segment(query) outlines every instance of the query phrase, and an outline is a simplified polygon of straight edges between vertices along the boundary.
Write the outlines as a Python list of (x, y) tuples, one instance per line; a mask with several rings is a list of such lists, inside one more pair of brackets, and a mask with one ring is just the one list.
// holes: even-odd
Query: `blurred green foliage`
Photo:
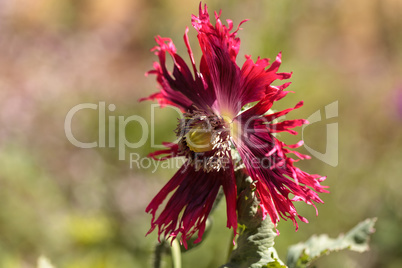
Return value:
[[(182, 37), (186, 26), (191, 26), (190, 15), (198, 12), (198, 1), (63, 0), (17, 1), (0, 1), (0, 180), (0, 268), (35, 267), (40, 256), (44, 256), (57, 268), (147, 267), (151, 265), (152, 251), (156, 241), (155, 232), (146, 237), (151, 217), (143, 212), (148, 203), (175, 171), (175, 167), (164, 169), (143, 168), (130, 164), (130, 152), (144, 157), (154, 149), (151, 140), (152, 107), (150, 102), (138, 103), (138, 99), (157, 91), (155, 78), (143, 76), (157, 58), (149, 50), (154, 44), (153, 37), (157, 35), (171, 37), (183, 58), (188, 59)], [(307, 145), (323, 153), (326, 147), (326, 123), (339, 123), (339, 165), (333, 167), (315, 158), (298, 164), (303, 170), (329, 176), (325, 183), (332, 193), (320, 195), (326, 204), (318, 206), (319, 217), (310, 206), (298, 203), (298, 212), (310, 220), (296, 232), (290, 222), (281, 221), (277, 227), (281, 234), (275, 241), (279, 256), (284, 259), (287, 246), (307, 239), (314, 233), (327, 233), (334, 237), (367, 217), (378, 217), (377, 230), (371, 241), (371, 252), (360, 254), (341, 252), (315, 262), (318, 267), (379, 267), (394, 268), (402, 266), (402, 212), (401, 208), (402, 114), (402, 37), (401, 0), (339, 0), (275, 1), (271, 0), (245, 1), (225, 0), (217, 2), (207, 1), (211, 16), (214, 10), (222, 9), (222, 19), (231, 18), (235, 25), (245, 18), (250, 19), (239, 33), (242, 43), (239, 58), (239, 66), (244, 61), (243, 54), (274, 58), (279, 51), (283, 52), (281, 71), (293, 71), (291, 91), (295, 91), (273, 107), (278, 110), (294, 106), (300, 100), (305, 100), (305, 106), (289, 114), (289, 118), (306, 118), (318, 110), (323, 114), (325, 106), (335, 101), (339, 102), (339, 117), (308, 126), (302, 135)], [(79, 148), (70, 143), (65, 134), (64, 123), (68, 111), (78, 104), (91, 103), (98, 105), (103, 102), (117, 106), (115, 110), (106, 109), (106, 143), (104, 148)], [(231, 231), (226, 229), (225, 207), (222, 203), (214, 213), (214, 224), (208, 239), (199, 247), (183, 255), (183, 267), (217, 267), (225, 262)], [(134, 115), (142, 116), (149, 125), (147, 142), (139, 148), (126, 150), (124, 160), (119, 160), (118, 120)], [(72, 132), (77, 139), (84, 142), (99, 141), (99, 111), (87, 109), (75, 114), (72, 123)], [(177, 113), (172, 109), (154, 109), (155, 143), (174, 140)], [(138, 123), (132, 121), (125, 129), (126, 140), (135, 143), (142, 137), (143, 130)], [(190, 29), (190, 39), (197, 60), (200, 56), (195, 31)], [(302, 138), (283, 135), (279, 138), (292, 144)], [(114, 137), (107, 131), (115, 125)], [(115, 140), (116, 147), (110, 147), (109, 139)]]

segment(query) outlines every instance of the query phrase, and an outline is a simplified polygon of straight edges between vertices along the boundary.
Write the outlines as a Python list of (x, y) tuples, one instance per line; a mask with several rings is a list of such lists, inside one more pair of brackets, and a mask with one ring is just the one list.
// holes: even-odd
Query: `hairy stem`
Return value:
[(274, 226), (268, 215), (264, 220), (259, 204), (260, 202), (256, 194), (255, 185), (251, 178), (237, 173), (238, 197), (238, 229), (237, 246), (232, 252), (229, 259), (229, 262), (220, 268), (245, 268), (249, 267), (254, 268), (262, 268), (272, 264), (279, 265), (273, 267), (281, 267), (282, 263), (279, 259), (275, 250), (273, 247), (276, 234), (274, 231)]
[(154, 252), (153, 265), (154, 268), (161, 268), (162, 262), (162, 258), (168, 247), (168, 246), (165, 240), (160, 243), (156, 244)]

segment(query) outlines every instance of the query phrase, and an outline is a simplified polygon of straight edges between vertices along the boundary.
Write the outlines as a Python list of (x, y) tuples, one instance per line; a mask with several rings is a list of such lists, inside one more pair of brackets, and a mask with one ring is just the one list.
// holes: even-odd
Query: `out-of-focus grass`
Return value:
[[(182, 41), (185, 26), (190, 26), (190, 14), (197, 14), (198, 1), (93, 1), (9, 0), (0, 3), (0, 197), (0, 267), (35, 267), (39, 256), (46, 256), (55, 267), (150, 267), (156, 234), (145, 236), (152, 218), (143, 211), (148, 203), (175, 171), (174, 167), (168, 169), (156, 168), (151, 161), (148, 169), (130, 163), (130, 152), (142, 157), (154, 150), (151, 140), (152, 107), (150, 102), (138, 103), (138, 99), (158, 90), (153, 77), (143, 77), (157, 58), (148, 50), (154, 46), (153, 35), (171, 36), (180, 52), (187, 61), (185, 46)], [(401, 124), (401, 77), (402, 69), (401, 2), (396, 0), (354, 1), (284, 1), (233, 1), (207, 2), (211, 16), (213, 10), (223, 9), (222, 19), (231, 18), (235, 24), (246, 18), (250, 19), (239, 33), (242, 43), (238, 61), (242, 64), (244, 54), (274, 58), (279, 51), (283, 52), (282, 71), (293, 71), (291, 90), (295, 92), (273, 106), (277, 110), (294, 106), (302, 98), (306, 106), (290, 113), (288, 118), (306, 118), (318, 110), (324, 115), (324, 107), (337, 100), (339, 105), (338, 117), (306, 127), (302, 136), (307, 145), (323, 153), (326, 147), (326, 123), (338, 123), (339, 131), (338, 165), (333, 167), (315, 158), (298, 163), (304, 170), (329, 176), (324, 184), (330, 186), (331, 193), (320, 195), (326, 204), (318, 205), (319, 217), (315, 216), (314, 208), (298, 203), (298, 211), (310, 220), (296, 232), (290, 222), (281, 221), (278, 226), (281, 235), (275, 240), (281, 258), (290, 244), (307, 239), (311, 234), (325, 232), (333, 236), (345, 231), (367, 217), (378, 217), (377, 230), (372, 240), (370, 254), (339, 253), (318, 261), (316, 265), (324, 267), (397, 267), (402, 266), (402, 212), (400, 205), (402, 147)], [(81, 149), (71, 144), (65, 135), (64, 124), (68, 110), (79, 104), (105, 102), (106, 144), (104, 148)], [(221, 204), (215, 213), (213, 229), (201, 246), (183, 255), (183, 267), (216, 267), (225, 262), (231, 231), (226, 229), (225, 205)], [(132, 115), (143, 116), (149, 127), (147, 142), (139, 148), (126, 148), (125, 160), (119, 160), (119, 133), (117, 125), (120, 116), (126, 118)], [(76, 113), (71, 123), (74, 137), (83, 142), (98, 142), (99, 110), (86, 109)], [(171, 109), (155, 109), (155, 143), (174, 140), (177, 113)], [(130, 142), (138, 142), (144, 133), (140, 124), (133, 121), (127, 125), (125, 135)], [(109, 146), (110, 116), (115, 120), (115, 147)], [(200, 56), (194, 30), (190, 30), (191, 43), (197, 60)], [(302, 138), (283, 134), (281, 139), (292, 144)], [(109, 104), (115, 104), (115, 111), (108, 110)], [(308, 153), (304, 147), (301, 152)]]

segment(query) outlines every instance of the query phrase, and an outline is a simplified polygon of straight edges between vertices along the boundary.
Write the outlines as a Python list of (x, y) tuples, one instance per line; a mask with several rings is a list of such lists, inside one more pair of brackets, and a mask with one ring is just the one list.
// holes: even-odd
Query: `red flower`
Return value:
[[(256, 183), (256, 187), (264, 217), (268, 214), (275, 225), (279, 221), (279, 217), (291, 219), (297, 227), (296, 217), (307, 223), (296, 211), (293, 202), (302, 200), (308, 204), (315, 202), (322, 203), (316, 192), (327, 192), (320, 184), (325, 178), (318, 175), (311, 175), (294, 166), (295, 160), (286, 155), (292, 153), (301, 159), (309, 157), (290, 150), (302, 145), (302, 141), (294, 145), (286, 145), (275, 138), (274, 133), (285, 131), (296, 134), (292, 128), (305, 124), (306, 120), (291, 120), (275, 123), (275, 119), (286, 114), (294, 109), (301, 107), (303, 103), (299, 102), (295, 107), (274, 113), (267, 113), (274, 102), (283, 98), (288, 92), (283, 90), (291, 83), (286, 83), (280, 86), (270, 85), (275, 80), (289, 79), (292, 73), (277, 73), (281, 62), (281, 53), (269, 67), (269, 60), (259, 58), (254, 63), (249, 55), (241, 68), (236, 64), (236, 58), (239, 51), (240, 41), (236, 36), (238, 29), (232, 32), (233, 22), (228, 20), (228, 26), (223, 25), (219, 18), (220, 14), (215, 13), (216, 22), (215, 27), (211, 24), (206, 5), (203, 10), (200, 3), (199, 16), (192, 15), (192, 24), (198, 32), (198, 38), (202, 53), (201, 63), (198, 71), (188, 40), (187, 27), (184, 37), (192, 65), (192, 71), (177, 53), (174, 45), (169, 38), (156, 37), (157, 46), (152, 49), (159, 58), (159, 63), (155, 62), (154, 67), (149, 73), (156, 75), (161, 91), (145, 99), (158, 100), (161, 106), (174, 105), (184, 112), (176, 132), (180, 140), (178, 144), (165, 143), (168, 149), (152, 153), (150, 156), (162, 160), (178, 156), (185, 156), (187, 161), (149, 204), (145, 211), (153, 215), (150, 232), (157, 226), (159, 235), (176, 237), (180, 233), (182, 243), (187, 246), (186, 241), (198, 230), (198, 238), (195, 242), (201, 241), (207, 218), (220, 187), (222, 187), (226, 198), (227, 216), (227, 227), (237, 230), (236, 203), (236, 188), (233, 159), (239, 154), (247, 172)], [(166, 52), (172, 57), (174, 64), (173, 73), (169, 72), (166, 67)], [(167, 196), (174, 192), (161, 213), (156, 218), (156, 211)], [(243, 106), (254, 102), (258, 103), (248, 109)]]

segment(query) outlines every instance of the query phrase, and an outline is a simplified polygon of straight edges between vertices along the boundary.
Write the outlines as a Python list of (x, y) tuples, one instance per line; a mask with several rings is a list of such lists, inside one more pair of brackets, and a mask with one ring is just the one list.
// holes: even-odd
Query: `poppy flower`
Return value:
[[(292, 128), (308, 123), (305, 119), (278, 121), (278, 118), (303, 105), (300, 101), (295, 107), (274, 113), (270, 112), (273, 103), (285, 97), (290, 83), (274, 86), (272, 81), (290, 79), (291, 73), (278, 72), (281, 62), (281, 54), (270, 64), (268, 59), (259, 58), (254, 62), (248, 55), (241, 68), (236, 63), (241, 40), (236, 36), (242, 21), (237, 29), (233, 31), (233, 24), (230, 19), (225, 26), (220, 19), (220, 14), (215, 13), (216, 24), (212, 26), (206, 7), (200, 4), (198, 16), (192, 15), (192, 24), (198, 33), (198, 39), (202, 53), (199, 68), (197, 68), (186, 30), (184, 36), (184, 40), (191, 63), (190, 68), (177, 53), (172, 40), (168, 38), (156, 37), (157, 46), (152, 49), (159, 59), (148, 74), (154, 74), (160, 87), (160, 91), (140, 100), (157, 100), (161, 106), (170, 105), (180, 108), (183, 113), (176, 130), (179, 143), (163, 143), (167, 148), (150, 154), (154, 159), (165, 160), (174, 157), (185, 157), (186, 162), (154, 198), (145, 210), (152, 215), (151, 232), (158, 226), (158, 237), (176, 237), (180, 235), (180, 240), (187, 248), (187, 241), (198, 231), (198, 237), (194, 243), (200, 242), (204, 233), (207, 218), (220, 188), (222, 188), (225, 195), (227, 214), (227, 227), (232, 228), (236, 235), (237, 223), (236, 207), (237, 195), (235, 174), (234, 170), (240, 166), (255, 182), (257, 194), (264, 218), (268, 215), (276, 225), (280, 218), (292, 220), (297, 227), (296, 217), (307, 223), (305, 218), (297, 214), (293, 201), (303, 201), (311, 205), (324, 202), (318, 197), (317, 192), (326, 192), (325, 187), (319, 184), (326, 178), (318, 175), (311, 175), (294, 166), (294, 162), (310, 157), (291, 150), (302, 145), (302, 141), (294, 145), (286, 145), (275, 137), (275, 133), (286, 132), (297, 134)], [(173, 59), (173, 70), (169, 71), (166, 66), (167, 55)], [(158, 207), (170, 196), (163, 210), (157, 215)], [(289, 158), (292, 152), (298, 159)]]

